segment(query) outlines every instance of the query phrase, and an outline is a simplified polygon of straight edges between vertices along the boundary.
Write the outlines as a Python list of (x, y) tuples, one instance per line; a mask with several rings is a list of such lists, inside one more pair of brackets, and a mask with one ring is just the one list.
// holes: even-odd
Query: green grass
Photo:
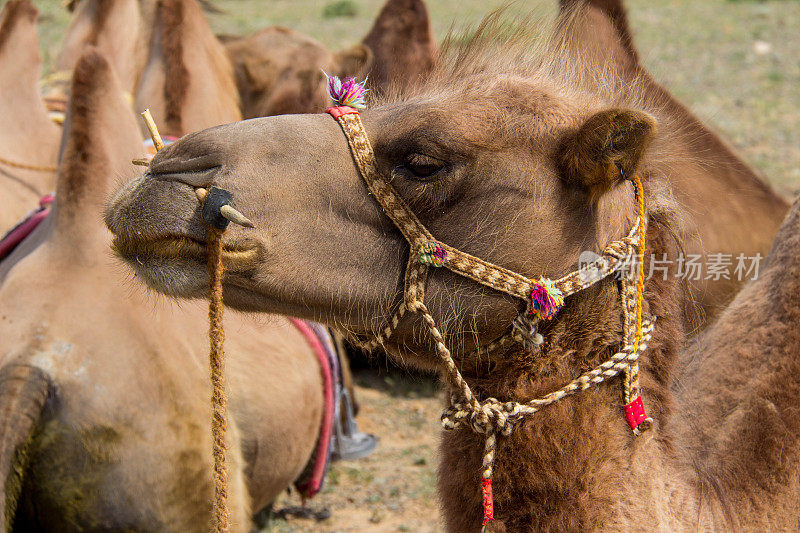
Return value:
[(357, 16), (358, 12), (358, 6), (353, 0), (341, 0), (339, 1), (331, 2), (326, 5), (323, 10), (322, 13), (323, 18), (328, 19), (342, 17), (347, 17), (351, 18)]
[[(800, 192), (800, 1), (790, 0), (628, 0), (631, 20), (643, 60), (653, 74), (706, 122), (720, 131), (744, 156), (747, 161), (760, 170), (783, 192)], [(216, 0), (223, 13), (211, 16), (211, 24), (217, 32), (244, 33), (275, 24), (291, 27), (314, 37), (333, 49), (351, 45), (365, 35), (384, 0), (332, 0), (326, 3), (313, 0)], [(443, 38), (455, 22), (457, 26), (475, 23), (491, 10), (507, 5), (508, 0), (428, 0), (436, 36)], [(69, 19), (59, 0), (40, 0), (37, 4), (42, 12), (40, 36), (45, 63), (49, 64), (55, 55)], [(557, 0), (528, 0), (513, 4), (510, 9), (518, 11), (535, 7), (552, 11)], [(347, 15), (325, 18), (326, 6), (347, 5)], [(768, 42), (769, 52), (759, 54), (756, 50), (756, 41)]]

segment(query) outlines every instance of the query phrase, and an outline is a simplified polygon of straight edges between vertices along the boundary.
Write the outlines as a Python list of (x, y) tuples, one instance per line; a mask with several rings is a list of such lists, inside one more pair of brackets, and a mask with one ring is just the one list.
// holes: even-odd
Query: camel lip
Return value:
[[(153, 260), (171, 260), (192, 259), (204, 262), (207, 258), (207, 247), (204, 242), (188, 236), (175, 235), (129, 238), (117, 235), (113, 238), (111, 246), (115, 254), (126, 262), (142, 265)], [(250, 240), (240, 243), (223, 243), (222, 258), (226, 269), (238, 271), (250, 270), (258, 264), (260, 253), (260, 249), (258, 245)]]

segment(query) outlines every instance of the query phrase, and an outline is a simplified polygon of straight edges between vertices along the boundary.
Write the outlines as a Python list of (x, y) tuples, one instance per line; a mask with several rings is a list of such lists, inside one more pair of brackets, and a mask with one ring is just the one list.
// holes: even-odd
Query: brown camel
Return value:
[[(697, 166), (690, 162), (678, 163), (669, 179), (677, 200), (685, 210), (684, 233), (685, 254), (703, 254), (705, 265), (710, 263), (709, 254), (724, 253), (735, 257), (741, 253), (747, 256), (766, 255), (776, 232), (789, 207), (788, 202), (773, 191), (769, 184), (737, 155), (732, 147), (701, 121), (666, 89), (655, 81), (639, 61), (622, 0), (560, 0), (563, 10), (577, 4), (588, 6), (586, 24), (575, 29), (576, 33), (571, 38), (580, 52), (592, 56), (599, 62), (613, 62), (618, 73), (626, 80), (640, 80), (643, 95), (650, 106), (662, 106), (673, 121), (687, 132), (688, 145), (683, 150), (703, 159), (705, 166), (701, 174), (692, 169)], [(705, 272), (700, 280), (693, 280), (690, 284), (700, 312), (694, 321), (697, 326), (708, 321), (731, 300), (744, 281), (737, 279), (706, 279)]]
[(55, 181), (55, 169), (61, 134), (60, 128), (49, 119), (40, 95), (38, 83), (41, 65), (36, 27), (38, 12), (28, 0), (10, 0), (3, 7), (0, 17), (0, 236), (4, 233), (33, 207), (37, 205), (40, 197), (52, 191)]
[(157, 0), (148, 62), (141, 76), (135, 96), (136, 109), (150, 108), (157, 121), (164, 126), (162, 133), (174, 136), (241, 119), (238, 96), (232, 67), (223, 47), (211, 31), (201, 7), (196, 0)]
[[(467, 382), (479, 400), (524, 401), (542, 397), (610, 358), (622, 345), (623, 318), (618, 281), (609, 276), (567, 298), (562, 310), (526, 339), (537, 346), (505, 345), (488, 356), (475, 356), (473, 350), (501, 336), (530, 304), (473, 281), (486, 276), (463, 277), (458, 262), (450, 263), (444, 243), (534, 280), (574, 272), (581, 250), (599, 250), (627, 235), (635, 223), (637, 200), (626, 176), (642, 176), (648, 253), (674, 259), (679, 252), (680, 204), (673, 199), (669, 175), (690, 170), (701, 182), (708, 167), (689, 147), (694, 134), (646, 97), (646, 80), (622, 84), (613, 64), (601, 72), (574, 52), (575, 40), (592, 16), (580, 10), (561, 15), (552, 38), (535, 47), (526, 30), (510, 31), (509, 24), (490, 20), (461, 48), (447, 54), (427, 83), (404, 96), (377, 105), (360, 116), (375, 155), (352, 132), (358, 118), (333, 120), (328, 114), (269, 117), (211, 129), (185, 137), (156, 156), (148, 174), (123, 186), (105, 212), (117, 251), (154, 290), (182, 297), (201, 297), (206, 281), (204, 250), (205, 233), (194, 188), (216, 186), (234, 192), (236, 207), (255, 221), (256, 229), (231, 228), (224, 236), (226, 262), (225, 301), (235, 308), (310, 316), (345, 329), (358, 338), (380, 338), (393, 356), (423, 368), (439, 367), (449, 345)], [(498, 437), (494, 460), (495, 531), (792, 530), (798, 529), (798, 442), (796, 429), (798, 341), (788, 330), (793, 320), (797, 254), (778, 245), (765, 273), (698, 342), (692, 364), (682, 364), (684, 290), (675, 276), (649, 278), (644, 287), (644, 315), (658, 320), (641, 362), (641, 388), (653, 425), (637, 437), (624, 421), (619, 379), (609, 379), (513, 423), (511, 435)], [(481, 522), (481, 478), (484, 436), (463, 427), (443, 434), (439, 490), (448, 531), (479, 531)], [(415, 242), (412, 251), (393, 220), (415, 224), (402, 210), (378, 207), (388, 188), (373, 183), (370, 196), (361, 169), (391, 185), (437, 242)], [(424, 304), (445, 335), (439, 340), (403, 284), (410, 286), (424, 285)], [(444, 265), (419, 277), (422, 262)], [(797, 230), (794, 212), (783, 235)], [(483, 422), (501, 425), (498, 410)], [(350, 133), (354, 158), (342, 130)], [(236, 265), (245, 256), (257, 264)], [(491, 270), (501, 282), (510, 275)], [(783, 317), (788, 324), (771, 329)]]
[[(55, 210), (31, 236), (40, 244), (26, 256), (15, 254), (1, 264), (7, 272), (0, 288), (0, 501), (0, 531), (80, 531), (84, 530), (205, 531), (210, 526), (212, 491), (209, 381), (206, 308), (200, 303), (180, 307), (131, 291), (124, 272), (107, 251), (110, 237), (99, 218), (112, 181), (132, 175), (131, 158), (142, 156), (138, 125), (107, 61), (91, 48), (77, 63), (65, 132), (64, 161), (59, 170)], [(300, 474), (311, 456), (319, 430), (322, 406), (322, 379), (316, 357), (302, 335), (285, 318), (274, 316), (258, 324), (229, 312), (224, 322), (232, 337), (226, 345), (228, 382), (230, 387), (229, 497), (234, 531), (251, 531), (251, 512), (266, 506)]]
[(402, 87), (410, 86), (432, 69), (437, 49), (424, 0), (388, 0), (362, 43), (333, 54), (316, 40), (292, 30), (280, 27), (266, 28), (246, 37), (226, 39), (225, 45), (234, 67), (241, 100), (243, 117), (250, 118), (282, 114), (321, 112), (329, 102), (322, 70), (338, 77), (352, 76), (362, 78), (369, 76), (371, 92), (378, 94), (388, 92), (393, 86)]

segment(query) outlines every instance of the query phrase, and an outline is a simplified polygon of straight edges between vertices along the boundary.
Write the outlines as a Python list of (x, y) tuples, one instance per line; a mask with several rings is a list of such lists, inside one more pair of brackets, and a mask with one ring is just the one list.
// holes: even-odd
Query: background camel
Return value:
[[(669, 175), (689, 167), (702, 178), (703, 161), (684, 154), (692, 136), (662, 106), (653, 106), (641, 84), (619, 83), (619, 73), (581, 64), (573, 48), (590, 15), (581, 11), (561, 16), (554, 37), (535, 53), (524, 29), (509, 32), (508, 24), (490, 23), (438, 66), (434, 77), (415, 91), (364, 112), (362, 118), (375, 151), (377, 167), (437, 239), (518, 273), (556, 277), (575, 269), (579, 254), (625, 236), (634, 222), (635, 198), (626, 177), (638, 172), (646, 183), (648, 251), (674, 259), (679, 252), (680, 205), (673, 199)], [(233, 228), (224, 240), (264, 258), (255, 268), (228, 268), (226, 303), (243, 309), (290, 313), (320, 319), (356, 334), (374, 336), (401, 302), (405, 260), (410, 253), (402, 236), (367, 193), (338, 125), (327, 114), (258, 119), (195, 133), (170, 146), (153, 160), (149, 177), (133, 180), (118, 192), (105, 214), (118, 252), (155, 290), (188, 298), (201, 296), (206, 279), (202, 247), (182, 252), (176, 238), (205, 241), (194, 188), (215, 185), (234, 192), (238, 207), (256, 222), (256, 229)], [(718, 455), (701, 468), (709, 449), (687, 434), (693, 400), (708, 401), (723, 388), (739, 399), (765, 394), (744, 380), (703, 381), (705, 385), (677, 395), (669, 389), (682, 375), (676, 366), (683, 339), (683, 293), (679, 279), (653, 277), (646, 283), (646, 313), (659, 321), (642, 363), (642, 385), (649, 412), (658, 425), (637, 439), (623, 421), (619, 382), (614, 380), (551, 406), (519, 424), (512, 436), (502, 439), (495, 458), (495, 531), (686, 529), (740, 527), (748, 530), (797, 526), (797, 486), (781, 481), (797, 474), (796, 464), (778, 465), (773, 456), (753, 457), (752, 470), (737, 470), (737, 484), (722, 482), (717, 473), (737, 465)], [(428, 276), (425, 302), (462, 363), (462, 372), (480, 398), (525, 401), (550, 392), (606, 359), (620, 347), (621, 316), (616, 281), (610, 278), (572, 297), (556, 319), (539, 327), (546, 340), (539, 353), (529, 355), (515, 346), (486, 362), (470, 357), (471, 350), (503, 334), (521, 308), (517, 301), (439, 268)], [(479, 530), (482, 437), (462, 428), (446, 434), (441, 448), (440, 495), (449, 531)], [(406, 314), (385, 344), (393, 355), (417, 367), (432, 368), (438, 361), (420, 318)], [(774, 341), (776, 360), (769, 365), (753, 365), (762, 357), (758, 341), (741, 353), (754, 380), (770, 383), (784, 369), (791, 380), (797, 347), (792, 337)], [(763, 422), (749, 417), (721, 420), (710, 415), (705, 421), (710, 427), (730, 424), (734, 450), (756, 450), (761, 445)], [(775, 422), (787, 420), (797, 400), (797, 387), (792, 383), (774, 411)], [(796, 455), (798, 442), (788, 432), (769, 433), (775, 448)], [(731, 346), (743, 342), (750, 333), (721, 322)], [(764, 493), (760, 505), (740, 505), (757, 486), (781, 487)], [(703, 490), (717, 482), (728, 493)]]
[[(776, 231), (788, 209), (788, 202), (774, 191), (766, 181), (740, 158), (731, 147), (658, 83), (641, 64), (633, 40), (622, 0), (561, 0), (561, 7), (588, 6), (585, 24), (574, 29), (570, 37), (578, 52), (590, 57), (600, 65), (611, 61), (624, 80), (640, 80), (643, 97), (649, 105), (663, 107), (676, 127), (684, 130), (687, 134), (672, 156), (675, 169), (669, 178), (677, 200), (684, 209), (685, 217), (683, 230), (685, 254), (701, 254), (706, 265), (712, 260), (709, 254), (723, 253), (735, 258), (739, 253), (751, 258), (757, 254), (766, 255)], [(689, 285), (700, 312), (693, 325), (698, 326), (709, 320), (731, 300), (745, 280), (732, 278), (692, 280)], [(703, 159), (699, 166), (696, 159)]]
[[(146, 65), (156, 16), (157, 0), (82, 0), (69, 2), (65, 6), (73, 14), (61, 44), (58, 56), (54, 63), (54, 69), (60, 73), (70, 73), (75, 63), (87, 46), (96, 47), (104, 53), (119, 76), (124, 91), (131, 96), (136, 89), (142, 72)], [(209, 12), (215, 12), (213, 6), (208, 2), (200, 2), (203, 9)]]
[(284, 27), (269, 27), (245, 37), (225, 39), (225, 48), (233, 64), (244, 118), (250, 118), (280, 114), (317, 112), (325, 108), (328, 101), (325, 85), (326, 81), (322, 70), (340, 76), (363, 76), (366, 66), (372, 63), (373, 53), (363, 45), (358, 45), (333, 53), (311, 37)]
[[(3, 340), (0, 357), (0, 500), (3, 504), (0, 529), (45, 530), (111, 529), (201, 531), (210, 523), (212, 498), (209, 385), (207, 367), (206, 310), (202, 304), (178, 307), (130, 291), (125, 274), (107, 252), (109, 237), (99, 217), (112, 180), (131, 175), (130, 159), (141, 155), (142, 147), (135, 119), (107, 60), (91, 49), (78, 61), (75, 71), (54, 212), (38, 230), (40, 246), (23, 258), (16, 254), (0, 289), (0, 336)], [(250, 531), (252, 512), (271, 503), (301, 472), (310, 458), (318, 434), (322, 405), (321, 377), (316, 357), (301, 334), (283, 317), (273, 317), (259, 324), (229, 313), (225, 325), (237, 337), (226, 344), (231, 416), (229, 457), (231, 513), (235, 531)]]
[(388, 0), (361, 44), (333, 53), (329, 52), (321, 43), (298, 32), (280, 27), (266, 28), (246, 37), (226, 39), (226, 48), (235, 68), (237, 84), (242, 101), (242, 114), (246, 118), (281, 114), (319, 112), (327, 108), (328, 100), (323, 71), (340, 77), (353, 76), (363, 79), (368, 76), (370, 90), (379, 94), (391, 89), (411, 85), (431, 71), (437, 52), (437, 48), (426, 6), (422, 0)]
[(4, 233), (31, 209), (38, 205), (39, 198), (52, 191), (55, 181), (55, 173), (51, 170), (33, 170), (18, 168), (14, 163), (55, 169), (61, 133), (60, 128), (49, 119), (40, 95), (38, 83), (41, 67), (36, 28), (38, 12), (28, 0), (11, 0), (4, 5), (0, 14), (0, 236)]
[[(371, 87), (377, 92), (387, 91), (392, 84), (404, 85), (412, 82), (431, 69), (436, 53), (436, 46), (423, 0), (388, 0), (363, 42), (333, 54), (312, 38), (285, 28), (267, 28), (247, 37), (224, 36), (225, 47), (233, 66), (241, 102), (241, 113), (245, 118), (286, 113), (315, 112), (324, 108), (326, 97), (322, 70), (341, 76), (371, 76)], [(78, 3), (56, 64), (57, 71), (68, 72), (83, 48), (88, 45), (96, 46), (106, 53), (117, 70), (124, 73), (123, 86), (128, 93), (137, 93), (136, 103), (152, 106), (157, 117), (162, 106), (174, 107), (170, 100), (183, 90), (190, 90), (180, 84), (185, 75), (171, 66), (178, 56), (186, 55), (184, 63), (202, 75), (209, 75), (218, 85), (217, 91), (223, 96), (218, 117), (228, 117), (233, 109), (227, 62), (221, 57), (219, 44), (208, 28), (203, 11), (206, 6), (194, 1), (118, 0), (104, 2), (85, 0)], [(185, 49), (177, 46), (186, 38), (180, 37), (185, 31), (192, 35)], [(175, 128), (184, 132), (211, 126), (203, 123), (198, 128)], [(170, 84), (164, 95), (157, 94), (165, 83)]]

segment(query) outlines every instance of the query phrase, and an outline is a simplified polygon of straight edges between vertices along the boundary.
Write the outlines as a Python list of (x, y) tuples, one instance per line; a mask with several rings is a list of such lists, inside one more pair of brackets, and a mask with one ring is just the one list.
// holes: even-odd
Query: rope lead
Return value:
[(223, 341), (224, 343), (223, 316), (223, 294), (222, 283), (223, 273), (222, 250), (222, 235), (224, 231), (210, 226), (207, 232), (209, 287), (209, 317), (210, 363), (212, 390), (212, 427), (214, 470), (214, 523), (216, 533), (226, 533), (230, 530), (227, 494), (228, 476), (226, 462), (226, 445), (225, 436), (227, 428), (227, 400), (225, 392)]
[[(211, 190), (197, 189), (196, 193), (202, 207), (202, 217), (208, 226), (207, 231), (207, 264), (209, 276), (209, 338), (210, 344), (209, 359), (210, 365), (212, 416), (211, 420), (214, 488), (213, 511), (213, 525), (215, 533), (228, 533), (230, 529), (230, 518), (227, 501), (228, 475), (226, 460), (227, 401), (224, 376), (224, 359), (223, 344), (224, 340), (223, 317), (223, 286), (222, 236), (229, 222), (221, 212), (221, 208), (232, 200), (233, 194), (213, 186)], [(142, 114), (157, 152), (163, 148), (164, 144), (148, 108)], [(141, 164), (134, 159), (133, 164)]]

